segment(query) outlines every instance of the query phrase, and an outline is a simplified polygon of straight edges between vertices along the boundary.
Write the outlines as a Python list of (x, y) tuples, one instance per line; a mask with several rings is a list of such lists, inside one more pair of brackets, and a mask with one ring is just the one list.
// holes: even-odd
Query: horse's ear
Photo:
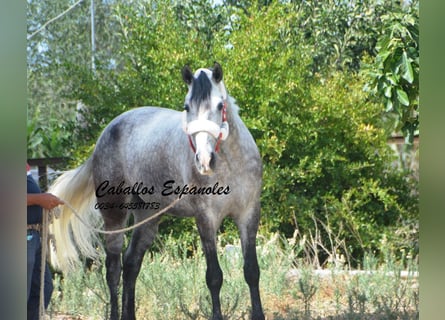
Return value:
[(188, 65), (185, 65), (182, 70), (182, 77), (183, 79), (186, 84), (191, 85), (193, 78), (193, 73), (189, 67)]
[(223, 73), (221, 65), (217, 62), (215, 62), (213, 68), (212, 72), (212, 76), (215, 82), (218, 83), (222, 80), (223, 76)]

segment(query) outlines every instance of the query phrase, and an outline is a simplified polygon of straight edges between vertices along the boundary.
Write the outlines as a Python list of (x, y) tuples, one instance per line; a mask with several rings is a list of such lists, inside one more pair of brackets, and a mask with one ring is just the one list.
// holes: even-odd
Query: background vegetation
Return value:
[[(377, 320), (398, 319), (419, 319), (419, 294), (417, 262), (406, 256), (396, 262), (389, 254), (380, 264), (374, 255), (367, 255), (362, 262), (362, 270), (350, 274), (346, 266), (330, 264), (325, 270), (314, 270), (313, 266), (298, 258), (299, 254), (305, 247), (294, 237), (287, 239), (275, 235), (267, 238), (259, 237), (259, 263), (262, 272), (260, 282), (265, 315), (268, 320), (301, 319), (333, 319), (340, 320), (363, 319)], [(172, 236), (164, 236), (158, 244), (160, 251), (149, 254), (144, 261), (137, 283), (136, 312), (138, 319), (172, 320), (190, 320), (207, 319), (211, 318), (211, 302), (205, 282), (205, 259), (199, 248), (194, 248), (193, 258), (187, 257), (183, 242)], [(52, 319), (106, 319), (109, 311), (108, 296), (104, 263), (94, 263), (89, 270), (79, 269), (68, 278), (64, 278), (57, 274), (55, 278), (55, 289), (48, 313)], [(242, 270), (243, 260), (239, 246), (230, 245), (220, 249), (219, 253), (221, 266), (224, 274), (224, 284), (221, 292), (222, 312), (226, 319), (236, 320), (249, 319), (250, 298)]]
[[(394, 166), (395, 156), (386, 141), (395, 132), (403, 133), (409, 147), (418, 131), (418, 84), (419, 76), (418, 1), (367, 0), (363, 1), (222, 1), (217, 5), (205, 0), (170, 1), (165, 0), (127, 1), (95, 1), (95, 47), (91, 46), (90, 1), (40, 1), (28, 0), (28, 86), (29, 90), (28, 135), (28, 154), (29, 158), (64, 156), (71, 158), (70, 167), (83, 162), (90, 153), (100, 132), (111, 119), (123, 111), (143, 105), (156, 105), (181, 110), (186, 88), (181, 80), (180, 71), (184, 63), (196, 68), (220, 62), (225, 72), (225, 82), (230, 94), (237, 99), (242, 117), (255, 138), (264, 162), (261, 234), (278, 233), (287, 238), (296, 235), (303, 247), (299, 254), (319, 267), (342, 256), (352, 266), (358, 266), (370, 252), (383, 262), (388, 251), (400, 260), (408, 254), (412, 257), (418, 254), (418, 205), (417, 182), (409, 168)], [(161, 226), (161, 232), (183, 240), (189, 249), (197, 243), (192, 221), (166, 219)], [(223, 245), (237, 237), (229, 220), (222, 228)], [(44, 24), (69, 8), (68, 12), (42, 28)]]

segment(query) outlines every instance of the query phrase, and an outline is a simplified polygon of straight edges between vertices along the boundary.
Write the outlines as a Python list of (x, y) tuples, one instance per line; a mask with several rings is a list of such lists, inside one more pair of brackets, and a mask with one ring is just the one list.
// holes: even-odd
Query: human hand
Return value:
[(64, 202), (56, 196), (50, 193), (42, 193), (38, 194), (28, 194), (28, 198), (27, 203), (29, 205), (38, 205), (45, 209), (50, 210), (58, 206), (59, 205), (64, 204)]

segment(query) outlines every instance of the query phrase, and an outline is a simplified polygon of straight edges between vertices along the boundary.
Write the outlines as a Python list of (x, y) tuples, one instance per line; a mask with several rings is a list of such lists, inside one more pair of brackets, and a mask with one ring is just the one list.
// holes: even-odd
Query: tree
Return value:
[(397, 6), (382, 17), (383, 27), (376, 46), (377, 54), (372, 64), (367, 66), (365, 70), (371, 79), (371, 90), (385, 102), (387, 116), (392, 119), (394, 131), (403, 133), (409, 146), (413, 144), (413, 139), (419, 128), (419, 28), (418, 1), (414, 0), (408, 5), (401, 5)]
[[(328, 73), (313, 75), (313, 45), (304, 40), (306, 35), (297, 27), (302, 13), (290, 5), (273, 4), (264, 9), (251, 11), (240, 19), (240, 27), (235, 29), (226, 40), (230, 42), (231, 47), (219, 46), (218, 60), (223, 61), (230, 72), (224, 79), (241, 108), (241, 115), (255, 137), (264, 161), (264, 174), (262, 204), (264, 228), (291, 237), (297, 227), (301, 234), (308, 235), (321, 225), (329, 226), (329, 230), (324, 229), (321, 241), (327, 248), (333, 234), (346, 242), (348, 252), (356, 259), (368, 251), (380, 252), (380, 239), (387, 237), (400, 244), (402, 240), (394, 236), (399, 225), (416, 230), (418, 210), (415, 196), (409, 195), (416, 182), (405, 180), (405, 172), (397, 172), (390, 166), (393, 155), (387, 144), (388, 133), (383, 124), (383, 112), (380, 104), (362, 90), (366, 83), (363, 75), (344, 70), (340, 72), (335, 68)], [(413, 236), (406, 248), (415, 240)]]
[[(73, 124), (76, 120), (79, 97), (72, 95), (76, 76), (74, 70), (82, 69), (91, 71), (91, 61), (92, 57), (91, 42), (90, 2), (78, 1), (73, 4), (71, 1), (55, 1), (45, 2), (29, 0), (27, 8), (28, 39), (27, 50), (28, 74), (28, 157), (59, 156), (68, 156), (77, 145), (73, 139)], [(116, 55), (118, 43), (114, 32), (116, 27), (112, 18), (111, 1), (96, 1), (95, 5), (96, 25), (96, 58), (99, 64), (109, 69), (115, 67), (119, 62)]]

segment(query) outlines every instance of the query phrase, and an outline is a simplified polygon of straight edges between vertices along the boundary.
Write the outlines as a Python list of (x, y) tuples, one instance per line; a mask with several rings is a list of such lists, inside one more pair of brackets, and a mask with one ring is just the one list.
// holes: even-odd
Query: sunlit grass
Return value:
[[(384, 263), (379, 263), (370, 254), (363, 262), (362, 270), (352, 272), (345, 266), (336, 266), (322, 270), (316, 269), (306, 261), (295, 259), (302, 249), (295, 239), (283, 239), (276, 235), (258, 238), (258, 254), (261, 271), (261, 292), (266, 319), (418, 319), (418, 299), (417, 262), (407, 258), (402, 261), (393, 261), (389, 255)], [(136, 312), (139, 319), (167, 320), (184, 319), (209, 319), (211, 314), (211, 303), (205, 281), (205, 260), (199, 247), (191, 253), (189, 248), (172, 237), (164, 237), (160, 251), (146, 254), (136, 288)], [(109, 308), (104, 266), (100, 261), (94, 263), (89, 270), (79, 270), (61, 279), (60, 275), (55, 276), (55, 289), (48, 313), (55, 319), (61, 314), (65, 315), (64, 319), (106, 319)], [(222, 308), (226, 319), (249, 319), (250, 305), (248, 287), (244, 280), (241, 254), (238, 242), (228, 246), (220, 247), (220, 262), (224, 275), (224, 282), (221, 294)], [(402, 278), (402, 270), (408, 271)]]

